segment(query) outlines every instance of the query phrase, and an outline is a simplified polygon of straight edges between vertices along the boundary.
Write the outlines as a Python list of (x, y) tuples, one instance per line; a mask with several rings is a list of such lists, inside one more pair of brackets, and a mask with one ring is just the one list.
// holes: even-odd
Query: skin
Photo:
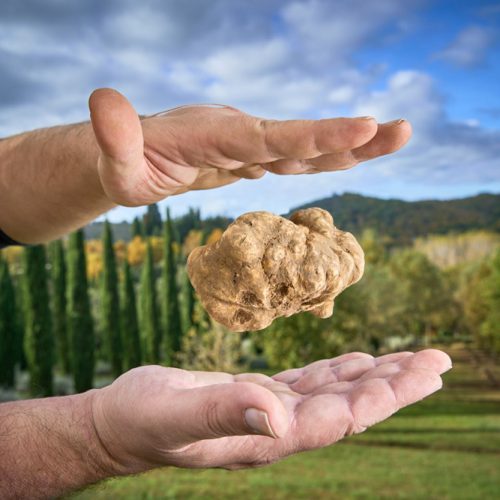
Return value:
[[(366, 354), (353, 353), (278, 374), (271, 378), (261, 374), (202, 373), (155, 366), (140, 367), (125, 373), (108, 387), (72, 396), (0, 404), (0, 498), (48, 498), (58, 496), (109, 477), (136, 473), (159, 466), (240, 468), (265, 465), (297, 452), (327, 446), (383, 420), (402, 407), (417, 401), (441, 388), (440, 374), (452, 366), (447, 354), (433, 350), (416, 353), (401, 353), (375, 359)], [(307, 174), (351, 168), (357, 163), (397, 151), (411, 136), (411, 125), (402, 119), (379, 125), (374, 118), (338, 118), (314, 121), (304, 120), (280, 121), (257, 118), (227, 106), (188, 106), (150, 117), (139, 117), (125, 97), (112, 89), (99, 89), (90, 96), (91, 122), (39, 130), (0, 140), (0, 228), (14, 240), (26, 243), (48, 242), (84, 225), (116, 205), (137, 206), (148, 204), (192, 190), (217, 188), (243, 178), (256, 179), (269, 172), (280, 175)]]
[[(442, 387), (441, 374), (451, 368), (451, 361), (445, 353), (435, 350), (424, 350), (415, 354), (408, 352), (391, 354), (375, 358), (367, 354), (353, 353), (315, 362), (302, 368), (284, 371), (272, 377), (254, 373), (231, 375), (227, 373), (196, 372), (158, 366), (146, 366), (130, 370), (108, 387), (73, 396), (1, 404), (0, 423), (3, 431), (0, 435), (0, 498), (46, 498), (60, 495), (107, 477), (137, 473), (164, 465), (193, 468), (220, 467), (231, 469), (268, 465), (292, 454), (331, 445), (352, 434), (358, 433), (387, 418), (401, 408), (416, 402)], [(245, 416), (250, 407), (267, 416), (250, 425)]]
[(89, 98), (91, 122), (29, 132), (0, 141), (0, 228), (13, 239), (25, 243), (47, 242), (88, 223), (115, 206), (141, 206), (192, 190), (211, 189), (233, 183), (242, 178), (256, 179), (269, 172), (280, 175), (306, 174), (348, 169), (364, 161), (394, 152), (407, 142), (411, 134), (411, 125), (403, 119), (379, 125), (372, 117), (277, 121), (254, 117), (228, 106), (186, 106), (153, 116), (141, 118), (123, 95), (111, 89), (98, 89)]

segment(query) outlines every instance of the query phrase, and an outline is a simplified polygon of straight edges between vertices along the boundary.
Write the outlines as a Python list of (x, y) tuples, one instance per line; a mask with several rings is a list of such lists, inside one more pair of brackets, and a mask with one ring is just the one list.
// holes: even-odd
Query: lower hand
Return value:
[(402, 119), (378, 125), (374, 118), (341, 118), (317, 120), (296, 120), (280, 121), (263, 119), (249, 115), (229, 106), (185, 106), (163, 113), (141, 119), (125, 97), (112, 89), (99, 89), (92, 94), (89, 101), (93, 130), (100, 148), (98, 171), (103, 190), (111, 202), (127, 206), (147, 205), (186, 191), (214, 188), (235, 182), (241, 178), (256, 179), (268, 172), (279, 174), (304, 174), (348, 169), (361, 162), (394, 152), (403, 146), (411, 136), (411, 125)]
[(331, 359), (318, 361), (302, 368), (284, 371), (271, 377), (256, 373), (233, 375), (226, 373), (188, 371), (158, 366), (147, 366), (134, 369), (121, 376), (110, 386), (90, 393), (95, 429), (106, 452), (110, 456), (118, 474), (134, 473), (163, 465), (193, 468), (220, 467), (232, 469), (270, 464), (297, 452), (328, 446), (352, 434), (359, 433), (388, 417), (403, 407), (416, 402), (442, 387), (441, 374), (451, 368), (451, 361), (445, 353), (435, 350), (425, 350), (415, 354), (407, 352), (390, 354), (376, 358), (364, 353), (350, 353)]

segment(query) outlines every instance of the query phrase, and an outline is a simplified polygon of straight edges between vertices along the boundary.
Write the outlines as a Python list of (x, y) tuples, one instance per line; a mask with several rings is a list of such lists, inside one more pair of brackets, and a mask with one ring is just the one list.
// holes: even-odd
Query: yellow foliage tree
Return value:
[(128, 245), (127, 250), (127, 257), (128, 261), (131, 266), (136, 266), (142, 264), (144, 260), (146, 251), (146, 244), (142, 237), (136, 235)]
[(101, 273), (103, 268), (102, 257), (102, 242), (99, 240), (90, 240), (85, 242), (85, 246), (87, 266), (87, 275), (89, 280), (93, 281), (97, 279)]
[(153, 259), (155, 264), (161, 261), (163, 254), (163, 238), (158, 236), (153, 236), (151, 237), (150, 238), (150, 243), (152, 248), (153, 254)]
[(126, 260), (127, 256), (127, 245), (123, 240), (119, 240), (114, 243), (114, 249), (116, 257), (117, 263), (121, 264)]
[(188, 256), (193, 249), (201, 245), (202, 237), (202, 231), (194, 229), (191, 229), (187, 235), (184, 241), (183, 248), (184, 256)]
[(206, 245), (207, 244), (209, 244), (214, 243), (220, 239), (223, 233), (222, 229), (218, 228), (215, 228), (210, 234), (207, 239)]

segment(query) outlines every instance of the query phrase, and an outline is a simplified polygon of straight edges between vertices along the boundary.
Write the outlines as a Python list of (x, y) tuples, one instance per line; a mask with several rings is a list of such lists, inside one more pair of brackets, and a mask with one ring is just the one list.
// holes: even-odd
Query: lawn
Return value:
[[(487, 499), (500, 498), (500, 391), (491, 384), (481, 366), (474, 365), (471, 356), (463, 348), (455, 347), (449, 351), (454, 361), (454, 369), (445, 376), (445, 387), (441, 392), (414, 406), (406, 409), (380, 425), (329, 448), (292, 457), (266, 468), (233, 472), (220, 470), (192, 471), (167, 468), (134, 477), (111, 480), (72, 496), (76, 499), (112, 498), (148, 499), (213, 498), (277, 499), (302, 498), (392, 498)], [(490, 367), (490, 372), (500, 379), (499, 367)]]

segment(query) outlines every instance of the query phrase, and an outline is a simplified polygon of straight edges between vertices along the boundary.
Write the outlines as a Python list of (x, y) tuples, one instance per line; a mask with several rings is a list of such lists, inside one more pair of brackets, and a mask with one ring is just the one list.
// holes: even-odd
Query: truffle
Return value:
[(275, 318), (292, 315), (302, 311), (308, 311), (321, 318), (331, 317), (335, 297), (346, 288), (360, 279), (364, 269), (364, 254), (353, 235), (335, 228), (331, 214), (321, 208), (310, 208), (294, 212), (289, 219), (263, 211), (246, 213), (235, 220), (215, 243), (195, 248), (189, 255), (187, 266), (189, 277), (203, 305), (213, 319), (233, 331), (260, 330), (270, 325)]

